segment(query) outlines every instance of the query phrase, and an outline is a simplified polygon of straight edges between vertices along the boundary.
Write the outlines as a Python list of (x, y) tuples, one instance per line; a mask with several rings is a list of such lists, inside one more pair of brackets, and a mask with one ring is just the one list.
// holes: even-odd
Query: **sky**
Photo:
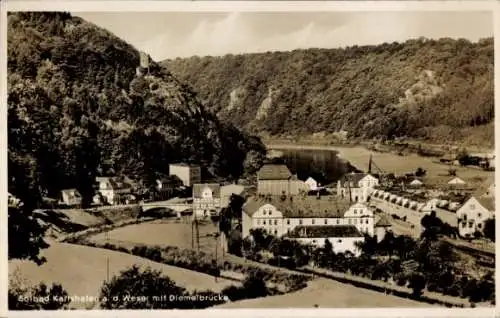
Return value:
[(309, 48), (335, 48), (356, 45), (366, 45), (405, 40), (418, 37), (437, 38), (447, 37), (468, 39), (474, 42), (481, 38), (493, 36), (493, 17), (491, 12), (461, 12), (457, 11), (431, 12), (401, 11), (403, 12), (79, 12), (74, 14), (108, 30), (141, 50), (150, 54), (153, 59), (158, 61), (180, 57), (250, 53), (273, 51), (285, 51)]

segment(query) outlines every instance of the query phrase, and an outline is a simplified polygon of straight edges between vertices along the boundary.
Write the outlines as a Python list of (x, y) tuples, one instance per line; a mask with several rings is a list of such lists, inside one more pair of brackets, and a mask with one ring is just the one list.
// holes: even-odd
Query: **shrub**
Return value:
[(416, 273), (410, 276), (409, 282), (409, 286), (407, 286), (413, 290), (413, 295), (418, 297), (422, 295), (422, 292), (426, 285), (426, 281), (425, 277), (421, 274)]

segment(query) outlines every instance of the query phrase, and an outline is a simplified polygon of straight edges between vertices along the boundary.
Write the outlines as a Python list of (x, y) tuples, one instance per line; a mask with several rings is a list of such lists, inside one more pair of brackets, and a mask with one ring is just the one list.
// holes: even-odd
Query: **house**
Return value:
[(419, 187), (423, 185), (424, 184), (421, 180), (414, 178), (416, 179), (411, 180), (408, 184), (408, 186), (415, 187)]
[(483, 189), (480, 189), (473, 194), (472, 194), (462, 207), (460, 207), (457, 211), (458, 232), (461, 237), (473, 237), (476, 231), (483, 233), (485, 221), (494, 217), (495, 209), (495, 197), (488, 192), (489, 191), (484, 192)]
[(100, 203), (111, 204), (123, 204), (129, 202), (131, 198), (132, 192), (132, 188), (131, 181), (126, 179), (125, 177), (96, 177), (97, 189), (96, 191), (101, 197), (104, 201)]
[(198, 165), (189, 164), (181, 163), (174, 164), (169, 164), (169, 174), (177, 177), (182, 181), (184, 186), (192, 188), (193, 184), (201, 183), (201, 167)]
[(60, 203), (67, 206), (80, 206), (82, 202), (82, 197), (78, 190), (73, 188), (74, 189), (66, 189), (61, 191), (60, 194)]
[(366, 202), (371, 194), (375, 190), (374, 188), (379, 185), (379, 180), (371, 175), (364, 173), (350, 173), (345, 175), (338, 181), (337, 186), (337, 194), (343, 198), (348, 197), (351, 201), (358, 202)]
[(278, 196), (285, 195), (296, 195), (304, 191), (308, 191), (308, 186), (291, 173), (287, 166), (283, 164), (266, 164), (257, 172), (257, 193), (264, 195), (274, 195)]
[(242, 226), (242, 233), (243, 237), (247, 237), (250, 233), (250, 229), (260, 228), (273, 235), (279, 237), (291, 232), (296, 226), (316, 225), (320, 226), (331, 225), (353, 225), (362, 233), (373, 235), (373, 211), (364, 204), (359, 202), (352, 204), (348, 201), (334, 196), (308, 197), (288, 197), (284, 198), (275, 196), (267, 195), (269, 196), (258, 196), (249, 198), (243, 207)]
[(357, 244), (364, 242), (364, 235), (353, 225), (327, 225), (323, 226), (319, 225), (301, 225), (294, 228), (294, 230), (284, 236), (290, 239), (295, 240), (304, 245), (311, 245), (315, 247), (324, 247), (326, 240), (327, 240), (332, 244), (332, 248), (335, 253), (342, 253), (349, 252), (357, 256), (361, 255), (361, 251), (358, 247)]
[(466, 182), (458, 177), (456, 177), (452, 179), (447, 183), (450, 185), (465, 185), (466, 183)]
[(193, 213), (195, 217), (206, 217), (216, 215), (218, 215), (222, 207), (221, 204), (221, 188), (219, 184), (212, 183), (208, 184), (193, 184)]
[(230, 184), (221, 187), (221, 207), (226, 207), (229, 205), (230, 201), (232, 195), (236, 195), (243, 196), (245, 189), (245, 187), (241, 185), (234, 184)]
[(374, 227), (375, 231), (375, 235), (377, 239), (377, 243), (378, 242), (382, 241), (388, 231), (388, 230), (392, 225), (388, 218), (383, 214), (380, 214), (380, 216), (379, 220), (375, 223)]
[(156, 191), (158, 195), (159, 199), (165, 200), (173, 196), (175, 191), (176, 190), (183, 186), (183, 183), (181, 179), (174, 175), (170, 175), (156, 180)]

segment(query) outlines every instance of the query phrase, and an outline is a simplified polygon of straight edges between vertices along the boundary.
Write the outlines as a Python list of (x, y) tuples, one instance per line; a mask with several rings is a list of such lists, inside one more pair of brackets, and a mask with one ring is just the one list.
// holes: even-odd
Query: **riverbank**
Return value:
[[(427, 171), (427, 178), (430, 183), (438, 182), (441, 179), (448, 178), (450, 166), (439, 162), (435, 157), (420, 156), (414, 153), (403, 155), (392, 152), (379, 152), (362, 145), (322, 145), (293, 143), (289, 144), (276, 142), (266, 144), (267, 149), (275, 151), (334, 151), (339, 158), (348, 162), (353, 166), (362, 171), (368, 171), (370, 156), (375, 164), (372, 168), (375, 173), (381, 172), (399, 174), (414, 173), (419, 167)], [(470, 167), (452, 166), (456, 171), (456, 175), (470, 184), (480, 184), (489, 178), (494, 178), (494, 172), (484, 170), (474, 167)]]

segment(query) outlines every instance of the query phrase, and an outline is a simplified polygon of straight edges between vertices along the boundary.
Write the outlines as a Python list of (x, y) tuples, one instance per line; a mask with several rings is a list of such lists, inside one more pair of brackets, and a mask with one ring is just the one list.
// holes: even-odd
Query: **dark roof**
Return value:
[(304, 197), (297, 196), (293, 198), (289, 197), (283, 200), (281, 196), (267, 196), (263, 197), (250, 197), (242, 208), (247, 215), (251, 216), (261, 207), (266, 204), (270, 204), (277, 208), (277, 210), (281, 212), (285, 218), (298, 218), (329, 217), (331, 218), (342, 217), (352, 204), (348, 201), (336, 196), (323, 196), (319, 199), (310, 196)]
[(199, 165), (187, 163), (171, 163), (170, 166), (180, 166), (194, 168), (198, 168), (201, 166)]
[(262, 166), (257, 175), (259, 180), (288, 180), (292, 175), (290, 171), (286, 165), (280, 164), (264, 164), (266, 165)]
[(122, 189), (128, 189), (132, 188), (132, 185), (127, 182), (126, 182), (125, 178), (117, 177), (97, 177), (96, 180), (98, 182), (108, 182), (111, 187), (111, 189), (115, 190)]
[(296, 226), (287, 236), (291, 238), (329, 238), (352, 237), (364, 237), (356, 227), (352, 225), (308, 225), (306, 226)]
[(348, 173), (350, 174), (345, 174), (339, 181), (341, 182), (341, 186), (345, 188), (349, 187), (347, 182), (352, 182), (352, 188), (358, 188), (359, 186), (359, 181), (360, 181), (369, 174), (363, 173)]
[(219, 184), (213, 183), (209, 183), (205, 184), (194, 184), (193, 187), (193, 197), (196, 198), (201, 198), (203, 189), (207, 188), (208, 186), (211, 190), (214, 198), (215, 197), (220, 197), (220, 191), (221, 187)]
[(174, 175), (168, 175), (170, 176), (166, 176), (158, 180), (160, 182), (163, 184), (173, 184), (182, 183), (182, 181), (178, 176)]
[(381, 214), (380, 217), (379, 221), (375, 224), (375, 227), (390, 227), (392, 225), (388, 218), (385, 215)]
[(478, 202), (484, 207), (490, 211), (494, 212), (495, 210), (495, 198), (493, 197), (475, 197)]

